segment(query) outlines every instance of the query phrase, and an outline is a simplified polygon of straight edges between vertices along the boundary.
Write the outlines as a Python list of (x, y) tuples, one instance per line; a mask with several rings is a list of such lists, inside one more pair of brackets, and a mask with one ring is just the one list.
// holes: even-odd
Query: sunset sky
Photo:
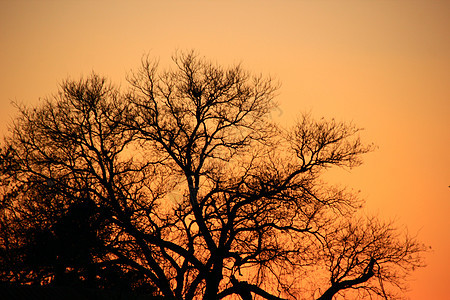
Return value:
[(450, 2), (446, 0), (300, 1), (289, 0), (275, 1), (82, 1), (16, 1), (0, 0), (0, 133), (4, 135), (15, 114), (11, 101), (32, 105), (37, 104), (39, 99), (57, 91), (58, 84), (67, 77), (75, 78), (95, 72), (107, 76), (114, 82), (126, 86), (125, 75), (138, 66), (144, 53), (159, 58), (162, 66), (168, 64), (174, 51), (195, 49), (198, 53), (223, 65), (241, 63), (246, 70), (272, 76), (281, 82), (278, 99), (280, 106), (273, 116), (287, 126), (301, 113), (309, 112), (314, 116), (352, 122), (365, 129), (362, 133), (363, 140), (378, 145), (376, 151), (365, 156), (364, 165), (349, 172), (334, 172), (335, 180), (360, 191), (366, 202), (366, 210), (384, 219), (393, 219), (434, 249), (427, 256), (428, 267), (413, 274), (408, 295), (412, 299), (448, 299), (450, 280)]

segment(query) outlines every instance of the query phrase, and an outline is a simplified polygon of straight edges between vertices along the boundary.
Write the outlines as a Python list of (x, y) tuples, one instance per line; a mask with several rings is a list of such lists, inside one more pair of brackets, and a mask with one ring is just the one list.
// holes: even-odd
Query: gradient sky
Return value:
[(27, 104), (37, 104), (39, 99), (57, 91), (58, 84), (67, 77), (77, 78), (95, 71), (125, 86), (125, 75), (138, 65), (143, 54), (159, 57), (162, 65), (167, 63), (175, 50), (195, 49), (201, 54), (224, 65), (242, 62), (246, 69), (276, 77), (282, 84), (278, 98), (280, 109), (275, 115), (283, 124), (289, 124), (301, 112), (311, 112), (314, 116), (334, 117), (339, 120), (351, 121), (365, 129), (362, 136), (365, 141), (375, 143), (379, 149), (365, 156), (365, 164), (351, 172), (334, 172), (338, 181), (359, 190), (367, 201), (366, 210), (405, 225), (434, 250), (427, 256), (428, 267), (413, 274), (409, 295), (411, 299), (447, 299), (450, 280), (450, 1), (443, 0), (315, 1), (103, 1), (16, 1), (0, 0), (0, 134), (4, 134), (15, 113), (10, 101), (15, 100)]

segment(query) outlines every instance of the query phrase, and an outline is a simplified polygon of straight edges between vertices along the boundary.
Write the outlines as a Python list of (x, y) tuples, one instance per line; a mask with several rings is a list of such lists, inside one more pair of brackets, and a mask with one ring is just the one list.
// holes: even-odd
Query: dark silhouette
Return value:
[(0, 298), (7, 300), (62, 300), (60, 299), (69, 300), (147, 300), (161, 300), (165, 298), (155, 296), (151, 296), (134, 292), (86, 288), (74, 287), (54, 286), (22, 285), (3, 283), (0, 282)]
[(237, 66), (224, 69), (190, 52), (174, 55), (175, 68), (159, 72), (158, 65), (147, 58), (140, 69), (129, 77), (130, 89), (123, 92), (95, 74), (84, 80), (68, 80), (62, 83), (59, 93), (35, 108), (19, 107), (20, 115), (1, 149), (0, 176), (2, 192), (0, 252), (0, 275), (3, 281), (30, 283), (138, 290), (162, 295), (170, 299), (220, 299), (233, 295), (245, 300), (257, 297), (266, 299), (305, 298), (330, 299), (338, 293), (354, 298), (364, 295), (376, 294), (388, 299), (409, 272), (422, 264), (421, 254), (426, 248), (413, 238), (374, 218), (358, 219), (356, 213), (363, 203), (344, 189), (327, 185), (320, 178), (332, 166), (350, 168), (361, 164), (360, 156), (373, 148), (362, 144), (354, 125), (303, 116), (291, 129), (280, 128), (269, 116), (276, 105), (273, 98), (278, 86), (270, 79), (249, 74)]

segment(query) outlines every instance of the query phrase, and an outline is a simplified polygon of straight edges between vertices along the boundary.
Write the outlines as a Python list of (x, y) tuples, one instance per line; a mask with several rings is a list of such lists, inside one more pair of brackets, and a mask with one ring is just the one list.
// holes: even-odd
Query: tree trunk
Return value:
[(206, 288), (204, 296), (203, 295), (203, 300), (218, 300), (219, 287), (220, 281), (221, 281), (223, 276), (222, 273), (223, 259), (220, 259), (220, 258), (215, 260), (212, 271), (210, 273), (206, 279)]

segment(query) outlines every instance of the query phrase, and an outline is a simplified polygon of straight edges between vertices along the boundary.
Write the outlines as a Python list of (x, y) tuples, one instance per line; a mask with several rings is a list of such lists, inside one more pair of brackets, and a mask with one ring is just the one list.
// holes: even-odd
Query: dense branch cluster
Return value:
[[(361, 164), (361, 155), (372, 149), (363, 145), (358, 136), (359, 129), (350, 124), (304, 116), (290, 129), (283, 128), (271, 121), (270, 114), (276, 105), (273, 98), (278, 86), (269, 78), (249, 74), (239, 66), (223, 68), (189, 52), (174, 56), (175, 68), (161, 71), (156, 63), (147, 58), (143, 59), (141, 68), (129, 77), (130, 88), (124, 93), (96, 75), (78, 81), (68, 80), (62, 83), (60, 92), (35, 108), (20, 107), (20, 114), (1, 149), (0, 163), (1, 197), (0, 275), (2, 279), (22, 283), (53, 284), (75, 282), (106, 288), (129, 288), (163, 295), (169, 299), (286, 299), (327, 299), (350, 292), (360, 296), (374, 294), (390, 299), (394, 287), (401, 287), (406, 273), (423, 264), (421, 258), (424, 247), (414, 239), (397, 231), (392, 224), (383, 223), (375, 218), (357, 218), (355, 214), (362, 203), (344, 189), (327, 185), (320, 177), (329, 168), (335, 166), (350, 168)], [(48, 245), (44, 254), (37, 251), (43, 244)]]

